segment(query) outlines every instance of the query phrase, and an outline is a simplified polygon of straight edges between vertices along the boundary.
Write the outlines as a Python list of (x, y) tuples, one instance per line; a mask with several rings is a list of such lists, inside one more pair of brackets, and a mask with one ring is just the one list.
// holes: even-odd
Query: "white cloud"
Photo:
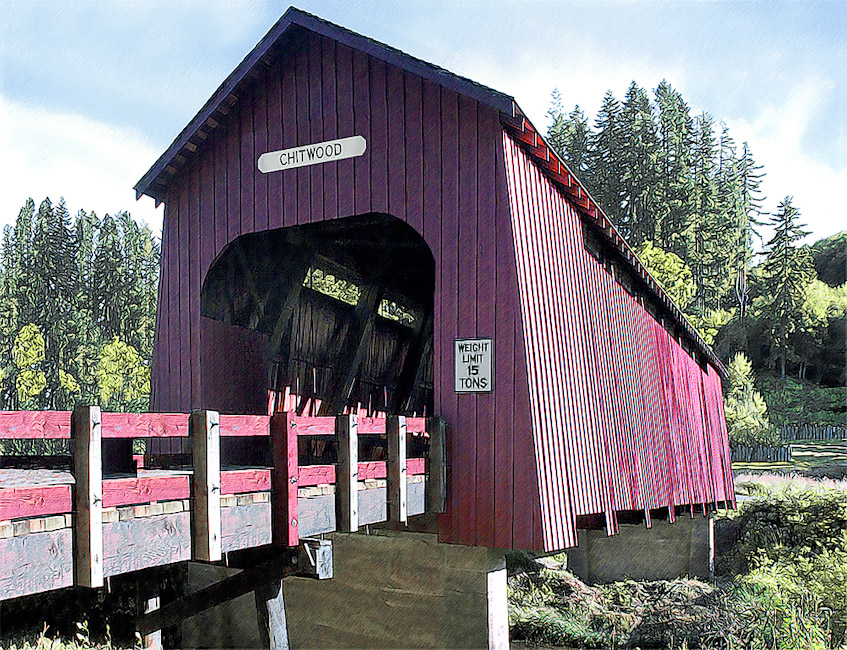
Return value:
[(146, 196), (136, 203), (133, 186), (162, 153), (136, 132), (103, 124), (75, 114), (53, 112), (34, 106), (14, 102), (0, 96), (0, 149), (4, 153), (0, 163), (0, 226), (13, 222), (27, 198), (33, 198), (37, 204), (48, 195), (55, 204), (63, 195), (72, 216), (80, 209), (94, 211), (100, 216), (126, 209), (158, 233), (161, 229), (163, 211), (154, 207), (154, 201)]
[[(805, 130), (814, 120), (821, 119), (821, 108), (825, 106), (828, 95), (836, 91), (834, 86), (818, 79), (809, 79), (795, 87), (782, 104), (766, 106), (750, 120), (742, 118), (726, 120), (734, 139), (739, 143), (747, 141), (757, 162), (764, 165), (765, 176), (762, 186), (766, 199), (764, 207), (769, 212), (775, 212), (779, 203), (787, 196), (794, 196), (793, 205), (801, 211), (801, 219), (812, 233), (811, 240), (831, 235), (847, 227), (847, 215), (841, 195), (847, 186), (847, 167), (844, 162), (838, 167), (827, 165), (811, 151), (803, 150), (803, 137)], [(833, 133), (834, 138), (840, 137), (838, 133)]]
[(569, 112), (575, 104), (579, 105), (592, 124), (606, 91), (611, 89), (616, 97), (622, 100), (630, 83), (634, 80), (652, 96), (652, 90), (664, 78), (670, 79), (675, 88), (685, 93), (686, 74), (683, 66), (665, 62), (660, 66), (645, 58), (627, 57), (625, 64), (613, 53), (586, 41), (581, 49), (570, 50), (566, 55), (553, 52), (529, 50), (519, 57), (511, 59), (498, 59), (495, 52), (484, 57), (473, 51), (455, 52), (440, 65), (500, 91), (512, 95), (536, 127), (546, 130), (552, 90), (559, 88), (564, 108)]

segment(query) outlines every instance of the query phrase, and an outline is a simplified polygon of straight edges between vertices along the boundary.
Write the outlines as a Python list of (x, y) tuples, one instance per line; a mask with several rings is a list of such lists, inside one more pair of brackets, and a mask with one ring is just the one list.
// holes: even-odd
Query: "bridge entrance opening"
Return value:
[(265, 386), (254, 388), (267, 391), (269, 413), (294, 410), (299, 415), (332, 415), (348, 413), (370, 416), (388, 413), (415, 416), (433, 414), (433, 331), (434, 259), (428, 246), (415, 230), (394, 216), (374, 213), (328, 221), (243, 235), (232, 242), (218, 257), (207, 274), (201, 293), (201, 314), (232, 327), (245, 328), (258, 334), (253, 340), (266, 348), (254, 363), (262, 363)]

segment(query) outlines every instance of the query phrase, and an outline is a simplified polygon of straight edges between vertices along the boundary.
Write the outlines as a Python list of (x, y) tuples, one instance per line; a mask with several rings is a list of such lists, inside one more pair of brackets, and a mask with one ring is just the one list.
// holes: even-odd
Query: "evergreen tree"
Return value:
[(589, 139), (589, 152), (587, 160), (589, 171), (589, 180), (593, 195), (604, 211), (616, 223), (620, 223), (620, 204), (622, 193), (621, 130), (622, 110), (620, 104), (611, 91), (607, 91), (595, 122), (595, 128)]
[(740, 201), (739, 164), (736, 154), (736, 146), (727, 126), (721, 122), (721, 133), (718, 140), (717, 163), (715, 170), (715, 198), (716, 204), (714, 214), (707, 226), (710, 253), (711, 271), (710, 281), (704, 289), (706, 309), (711, 311), (721, 309), (730, 297), (731, 289), (740, 266), (748, 258), (745, 237), (744, 225), (745, 219)]
[(761, 224), (762, 202), (763, 198), (760, 191), (761, 180), (764, 176), (761, 165), (756, 165), (748, 146), (747, 142), (743, 142), (742, 154), (738, 162), (738, 202), (737, 211), (741, 236), (740, 248), (743, 252), (744, 257), (737, 262), (737, 271), (735, 283), (735, 293), (742, 321), (745, 315), (749, 298), (748, 283), (747, 279), (752, 261), (754, 236), (758, 236), (758, 228)]
[(547, 143), (560, 155), (564, 157), (564, 153), (566, 146), (566, 118), (562, 104), (561, 95), (557, 87), (551, 92), (551, 104), (548, 110), (547, 115), (550, 120), (550, 124), (547, 133)]
[(92, 279), (93, 307), (93, 318), (101, 340), (110, 340), (116, 337), (123, 340), (126, 321), (124, 311), (128, 302), (126, 294), (128, 279), (124, 277), (122, 272), (125, 265), (123, 248), (116, 221), (107, 213), (101, 223), (97, 245), (94, 257), (94, 267)]
[(655, 208), (657, 172), (656, 168), (660, 151), (658, 137), (648, 95), (633, 81), (628, 88), (621, 112), (620, 131), (621, 146), (620, 159), (622, 176), (621, 201), (619, 223), (631, 246), (639, 246), (643, 241), (656, 239)]
[(552, 102), (548, 115), (552, 120), (548, 131), (547, 141), (584, 184), (588, 185), (588, 169), (587, 165), (590, 130), (587, 119), (577, 104), (568, 116), (564, 115), (558, 90), (554, 90)]
[(751, 361), (742, 353), (737, 353), (728, 367), (729, 381), (725, 402), (725, 414), (730, 443), (733, 446), (776, 445), (779, 439), (769, 422), (766, 403), (754, 385)]
[(684, 258), (688, 252), (688, 236), (692, 228), (692, 212), (689, 198), (694, 191), (690, 173), (693, 124), (689, 109), (682, 97), (667, 81), (663, 80), (655, 90), (655, 99), (658, 115), (658, 132), (659, 146), (658, 169), (656, 182), (658, 195), (656, 200), (657, 242), (660, 248)]
[(696, 295), (693, 309), (695, 314), (702, 316), (717, 305), (717, 287), (719, 280), (718, 246), (714, 236), (717, 229), (717, 190), (715, 181), (716, 143), (713, 128), (713, 119), (709, 114), (704, 112), (695, 119), (694, 144), (691, 169), (692, 173), (693, 190), (690, 201), (692, 217), (691, 232), (686, 236), (687, 252), (683, 257), (691, 267), (698, 290)]
[(45, 361), (46, 389), (42, 395), (40, 406), (44, 408), (56, 408), (64, 401), (59, 370), (65, 370), (69, 360), (69, 351), (76, 347), (76, 333), (71, 315), (75, 308), (77, 287), (75, 242), (70, 229), (69, 216), (63, 198), (54, 209), (48, 199), (43, 202), (37, 215), (32, 241), (34, 263), (30, 275), (31, 285), (25, 288), (31, 300), (31, 308), (25, 316), (40, 329), (45, 341)]
[(775, 231), (766, 248), (766, 256), (763, 268), (763, 294), (762, 315), (768, 325), (781, 376), (785, 377), (787, 363), (793, 356), (790, 338), (796, 328), (796, 316), (802, 303), (806, 286), (813, 277), (812, 261), (807, 249), (799, 246), (800, 240), (808, 234), (799, 221), (799, 211), (792, 204), (792, 197), (786, 197), (779, 206), (779, 211), (769, 220)]

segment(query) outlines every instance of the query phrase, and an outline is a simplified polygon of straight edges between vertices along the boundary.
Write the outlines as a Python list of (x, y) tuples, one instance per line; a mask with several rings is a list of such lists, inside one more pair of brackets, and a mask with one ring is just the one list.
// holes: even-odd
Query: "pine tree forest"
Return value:
[(651, 92), (632, 82), (621, 100), (608, 91), (592, 123), (578, 105), (568, 112), (557, 89), (552, 95), (547, 139), (586, 186), (650, 270), (731, 370), (726, 388), (728, 421), (749, 423), (741, 437), (748, 442), (758, 436), (750, 434), (749, 422), (756, 422), (761, 440), (773, 440), (772, 426), (810, 424), (847, 425), (847, 319), (847, 231), (806, 246), (802, 210), (788, 193), (772, 215), (764, 212), (761, 183), (766, 171), (755, 159), (748, 143), (735, 142), (728, 127), (706, 112), (694, 113), (679, 92), (664, 80)]
[(159, 243), (147, 226), (138, 224), (127, 211), (100, 217), (81, 209), (72, 219), (63, 198), (55, 206), (48, 197), (37, 208), (31, 198), (21, 209), (14, 223), (5, 227), (0, 250), (0, 410), (71, 410), (76, 403), (100, 404), (104, 410), (135, 411), (148, 409), (150, 388), (150, 367), (155, 319), (159, 263)]

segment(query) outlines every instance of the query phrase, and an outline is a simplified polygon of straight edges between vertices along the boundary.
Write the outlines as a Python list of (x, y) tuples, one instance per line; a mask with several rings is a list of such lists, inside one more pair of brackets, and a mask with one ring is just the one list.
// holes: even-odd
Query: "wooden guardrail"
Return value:
[(796, 440), (847, 440), (847, 426), (841, 426), (800, 425), (802, 426), (784, 426), (779, 428), (780, 438), (785, 441)]
[[(191, 559), (214, 561), (222, 559), (221, 496), (270, 491), (273, 544), (291, 548), (299, 544), (298, 488), (335, 483), (336, 530), (358, 530), (359, 481), (386, 479), (389, 521), (407, 521), (406, 494), (408, 476), (426, 474), (426, 510), (443, 513), (446, 501), (445, 424), (438, 418), (370, 418), (347, 415), (335, 417), (300, 417), (292, 413), (280, 413), (273, 416), (221, 415), (213, 411), (199, 411), (188, 414), (133, 414), (101, 412), (98, 406), (88, 406), (69, 412), (0, 412), (0, 439), (72, 439), (72, 484), (28, 484), (0, 487), (0, 522), (73, 514), (73, 585), (95, 587), (104, 585), (103, 508), (191, 499)], [(193, 458), (191, 472), (142, 472), (132, 464), (132, 439), (169, 438), (190, 438)], [(221, 468), (221, 437), (270, 437), (273, 467)], [(337, 464), (300, 464), (299, 440), (324, 436), (338, 441)], [(359, 461), (358, 446), (359, 436), (385, 437), (389, 456), (386, 461)], [(407, 458), (407, 434), (428, 439), (425, 457)]]
[(791, 446), (776, 447), (762, 446), (755, 446), (753, 447), (735, 447), (731, 448), (731, 461), (736, 462), (790, 462), (792, 458)]

